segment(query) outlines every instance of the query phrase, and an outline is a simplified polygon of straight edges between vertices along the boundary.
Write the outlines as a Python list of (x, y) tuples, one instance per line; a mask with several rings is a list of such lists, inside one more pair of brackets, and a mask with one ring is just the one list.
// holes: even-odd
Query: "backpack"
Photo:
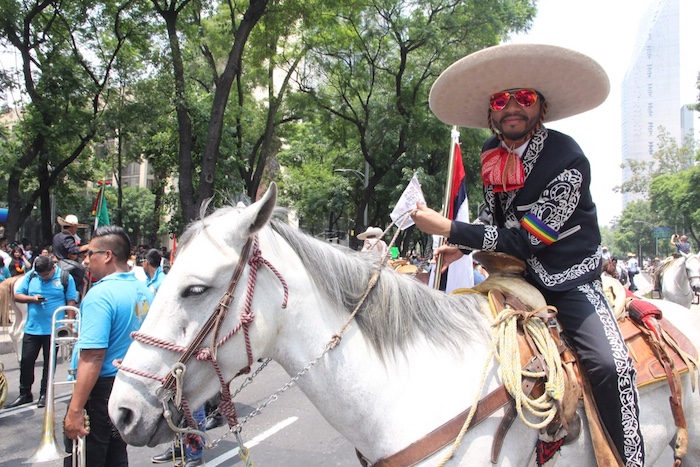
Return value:
[(82, 290), (86, 268), (82, 264), (76, 261), (68, 259), (59, 259), (57, 265), (60, 268), (62, 272), (66, 272), (72, 276), (73, 276), (77, 292), (78, 292), (78, 301), (80, 301), (82, 297)]
[[(69, 280), (68, 278), (69, 274), (68, 272), (62, 269), (60, 275), (61, 284), (63, 285), (64, 292), (64, 296), (67, 292), (68, 284)], [(33, 269), (30, 275), (29, 283), (31, 283), (31, 280), (35, 278), (39, 274), (35, 271)]]

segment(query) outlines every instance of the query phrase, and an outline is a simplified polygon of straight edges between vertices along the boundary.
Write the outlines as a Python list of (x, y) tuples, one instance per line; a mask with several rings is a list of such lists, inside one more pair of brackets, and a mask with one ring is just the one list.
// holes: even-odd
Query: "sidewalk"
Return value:
[(14, 346), (12, 341), (9, 335), (9, 326), (5, 327), (0, 326), (0, 355), (2, 355), (14, 352)]

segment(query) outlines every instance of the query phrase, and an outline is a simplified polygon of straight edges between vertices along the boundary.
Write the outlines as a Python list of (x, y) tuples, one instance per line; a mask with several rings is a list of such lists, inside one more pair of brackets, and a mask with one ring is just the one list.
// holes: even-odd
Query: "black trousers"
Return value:
[[(85, 407), (90, 420), (90, 433), (85, 437), (86, 467), (128, 467), (127, 446), (110, 420), (108, 413), (108, 401), (114, 381), (113, 377), (108, 378), (100, 377), (92, 390)], [(73, 441), (64, 436), (66, 452), (72, 452)], [(71, 467), (72, 463), (71, 456), (64, 459), (64, 467)]]
[(597, 280), (564, 292), (543, 291), (548, 304), (556, 306), (558, 311), (558, 319), (567, 339), (574, 347), (591, 384), (594, 397), (603, 422), (614, 443), (627, 466), (642, 466), (644, 462), (644, 449), (639, 418), (638, 394), (636, 384), (636, 372), (617, 323), (602, 289), (601, 282)]
[(40, 394), (46, 394), (46, 390), (48, 377), (51, 335), (40, 335), (24, 334), (22, 345), (22, 355), (20, 365), (20, 395), (32, 395), (32, 386), (35, 380), (35, 365), (40, 351), (43, 350), (43, 367), (42, 378), (40, 388)]

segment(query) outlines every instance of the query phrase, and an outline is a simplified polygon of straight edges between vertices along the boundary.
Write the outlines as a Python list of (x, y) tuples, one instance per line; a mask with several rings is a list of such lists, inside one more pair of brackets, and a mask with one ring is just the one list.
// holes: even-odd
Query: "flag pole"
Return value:
[(95, 215), (94, 226), (93, 231), (97, 229), (98, 227), (98, 220), (101, 207), (104, 185), (102, 184), (98, 181), (99, 188), (98, 190), (96, 208), (94, 215)]
[[(444, 216), (448, 217), (450, 208), (452, 189), (452, 181), (455, 169), (454, 164), (455, 147), (459, 139), (460, 134), (456, 126), (453, 126), (451, 132), (451, 140), (449, 155), (448, 170), (445, 188), (442, 211)], [(440, 289), (441, 281), (441, 271), (443, 263), (443, 258), (441, 254), (436, 257), (434, 280), (433, 287), (436, 291)], [(444, 245), (446, 241), (446, 237), (441, 237), (438, 246)]]

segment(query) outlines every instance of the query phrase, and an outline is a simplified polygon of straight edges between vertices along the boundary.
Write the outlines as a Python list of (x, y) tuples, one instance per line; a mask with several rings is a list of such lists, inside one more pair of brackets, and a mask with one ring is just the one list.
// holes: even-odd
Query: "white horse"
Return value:
[(666, 300), (676, 303), (685, 307), (690, 308), (695, 299), (696, 295), (700, 294), (700, 258), (697, 253), (672, 259), (670, 264), (663, 270), (661, 278), (661, 296)]
[[(260, 357), (272, 357), (291, 375), (296, 375), (325, 350), (330, 339), (347, 323), (339, 345), (325, 353), (310, 370), (298, 379), (298, 385), (327, 421), (372, 462), (401, 450), (472, 405), (491, 345), (488, 321), (483, 313), (484, 297), (468, 295), (447, 296), (383, 267), (379, 281), (355, 317), (349, 321), (350, 313), (360, 300), (377, 266), (371, 259), (311, 238), (272, 218), (277, 190), (273, 184), (263, 198), (245, 209), (223, 208), (190, 226), (180, 243), (177, 259), (160, 289), (138, 335), (121, 364), (126, 371), (119, 371), (109, 402), (109, 413), (121, 436), (132, 446), (156, 446), (174, 437), (163, 416), (163, 404), (156, 394), (166, 376), (183, 349), (167, 345), (173, 342), (184, 348), (194, 339), (230, 286), (232, 271), (241, 256), (248, 259), (216, 339), (209, 333), (200, 347), (222, 342), (216, 359), (223, 381), (228, 382), (242, 369)], [(671, 465), (672, 456), (668, 445), (676, 431), (668, 403), (670, 392), (665, 382), (640, 388), (641, 413), (648, 465)], [(502, 414), (501, 409), (466, 433), (450, 465), (489, 465), (491, 444)], [(181, 388), (188, 407), (198, 407), (221, 389), (211, 363), (193, 357), (188, 362)], [(505, 438), (499, 465), (526, 465), (537, 440), (537, 433), (517, 419)], [(700, 406), (687, 374), (683, 376), (684, 404), (690, 437), (687, 465), (700, 465)], [(561, 449), (562, 461), (569, 465), (596, 465), (587, 428), (577, 440)], [(695, 342), (700, 342), (700, 323), (694, 315), (669, 302), (657, 301), (663, 312)], [(498, 373), (493, 364), (488, 370), (484, 394), (501, 385)], [(244, 244), (257, 235), (260, 251), (246, 252)], [(273, 266), (254, 269), (258, 253)], [(444, 452), (425, 461), (432, 466)], [(209, 258), (205, 267), (201, 267), (201, 257)], [(146, 344), (144, 336), (157, 339)]]
[(22, 343), (27, 316), (27, 304), (15, 302), (14, 298), (14, 294), (21, 284), (23, 276), (17, 276), (7, 279), (0, 284), (0, 311), (3, 315), (3, 321), (6, 322), (10, 315), (10, 311), (14, 311), (14, 317), (8, 333), (13, 344), (13, 346), (18, 362), (21, 360)]

